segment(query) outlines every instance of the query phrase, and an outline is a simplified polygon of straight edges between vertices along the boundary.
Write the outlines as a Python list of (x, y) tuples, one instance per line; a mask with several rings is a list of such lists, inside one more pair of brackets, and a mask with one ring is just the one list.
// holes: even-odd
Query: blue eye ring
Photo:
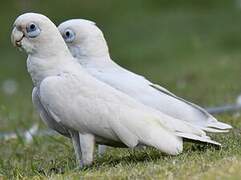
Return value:
[(64, 37), (65, 42), (69, 43), (74, 41), (75, 37), (75, 33), (70, 29), (66, 29), (63, 34), (63, 39)]
[(28, 37), (33, 38), (37, 37), (40, 33), (41, 31), (37, 25), (33, 23), (29, 23), (26, 28), (26, 30)]

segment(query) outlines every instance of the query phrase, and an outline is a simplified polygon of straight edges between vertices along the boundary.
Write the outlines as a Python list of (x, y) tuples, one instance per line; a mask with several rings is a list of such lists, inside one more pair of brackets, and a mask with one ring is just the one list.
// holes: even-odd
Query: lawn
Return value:
[[(26, 70), (26, 55), (13, 48), (10, 41), (11, 28), (14, 20), (22, 11), (34, 11), (46, 14), (57, 24), (69, 18), (85, 18), (93, 20), (103, 30), (109, 45), (112, 58), (121, 65), (137, 73), (145, 75), (149, 79), (167, 88), (178, 95), (203, 106), (213, 106), (234, 102), (241, 91), (240, 77), (241, 73), (241, 6), (238, 0), (209, 0), (198, 1), (192, 0), (181, 1), (175, 0), (169, 1), (165, 0), (159, 1), (136, 1), (112, 1), (108, 0), (98, 1), (78, 1), (72, 0), (63, 2), (55, 1), (35, 1), (25, 0), (23, 4), (16, 0), (5, 2), (4, 6), (0, 6), (0, 22), (4, 24), (1, 29), (0, 34), (0, 133), (25, 130), (34, 123), (38, 122), (42, 128), (46, 128), (32, 107), (31, 98), (31, 80)], [(241, 116), (237, 114), (223, 114), (217, 116), (218, 120), (230, 123), (234, 128), (230, 133), (210, 135), (216, 140), (222, 143), (223, 147), (219, 150), (209, 146), (187, 143), (182, 154), (174, 157), (165, 155), (152, 148), (134, 150), (109, 148), (104, 157), (97, 157), (93, 166), (82, 170), (76, 169), (74, 153), (70, 140), (60, 136), (48, 137), (35, 137), (33, 144), (25, 144), (21, 137), (17, 139), (6, 141), (0, 140), (0, 179), (42, 179), (46, 178), (59, 179), (77, 179), (81, 176), (88, 178), (117, 179), (213, 179), (240, 179), (241, 153)], [(7, 81), (14, 82), (16, 91), (10, 94), (5, 92), (4, 88)]]

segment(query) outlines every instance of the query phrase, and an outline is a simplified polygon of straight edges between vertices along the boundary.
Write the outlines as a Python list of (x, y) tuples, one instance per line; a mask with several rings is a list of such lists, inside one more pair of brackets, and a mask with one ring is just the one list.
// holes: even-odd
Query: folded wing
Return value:
[(189, 122), (200, 127), (204, 130), (208, 132), (228, 132), (232, 128), (230, 125), (218, 121), (204, 109), (195, 104), (181, 98), (175, 95), (161, 86), (152, 83), (143, 77), (133, 73), (123, 68), (116, 64), (110, 61), (103, 66), (98, 67), (98, 65), (91, 67), (86, 67), (89, 73), (98, 79), (108, 84), (116, 89), (125, 93), (146, 105), (158, 110), (175, 118), (185, 121)]
[(70, 137), (70, 135), (65, 127), (54, 120), (54, 119), (45, 109), (41, 103), (40, 99), (39, 98), (38, 91), (37, 87), (34, 87), (32, 93), (32, 101), (36, 110), (37, 110), (40, 115), (41, 118), (48, 127), (67, 137)]
[(79, 77), (65, 74), (46, 78), (40, 85), (40, 100), (43, 105), (57, 122), (58, 122), (69, 128), (74, 129), (82, 133), (90, 133), (99, 137), (113, 141), (119, 141), (130, 147), (134, 147), (140, 144), (142, 144), (155, 147), (164, 152), (170, 154), (179, 154), (182, 150), (182, 137), (185, 138), (218, 145), (220, 144), (209, 139), (203, 131), (187, 123), (183, 123), (168, 116), (159, 114), (161, 113), (139, 103), (125, 94), (120, 92), (101, 82), (89, 76), (85, 77), (81, 76), (81, 81), (79, 81)]

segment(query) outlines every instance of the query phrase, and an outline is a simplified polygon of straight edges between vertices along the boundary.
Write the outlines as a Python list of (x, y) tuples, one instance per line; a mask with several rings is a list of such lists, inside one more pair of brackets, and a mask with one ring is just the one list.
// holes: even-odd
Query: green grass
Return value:
[[(206, 0), (200, 1), (190, 0), (182, 1), (178, 0), (146, 1), (113, 1), (109, 0), (81, 2), (74, 0), (62, 2), (56, 1), (34, 1), (29, 5), (21, 5), (20, 1), (4, 1), (4, 6), (0, 7), (0, 20), (2, 25), (0, 33), (0, 132), (16, 131), (28, 128), (35, 122), (41, 122), (31, 104), (31, 80), (26, 70), (26, 55), (13, 48), (9, 38), (13, 21), (23, 10), (42, 12), (50, 17), (57, 24), (69, 18), (86, 18), (96, 21), (98, 26), (104, 31), (112, 56), (115, 61), (133, 71), (144, 75), (153, 81), (166, 87), (176, 94), (204, 106), (211, 106), (234, 102), (236, 97), (241, 91), (240, 75), (241, 71), (241, 10), (236, 5), (236, 1), (226, 0)], [(81, 176), (92, 178), (142, 179), (216, 179), (240, 179), (241, 151), (240, 132), (241, 116), (226, 114), (217, 117), (222, 121), (232, 124), (235, 128), (228, 134), (212, 135), (213, 139), (223, 143), (223, 148), (219, 150), (201, 145), (185, 144), (184, 152), (180, 155), (175, 157), (164, 155), (153, 149), (149, 148), (145, 150), (134, 150), (109, 148), (106, 154), (102, 157), (97, 157), (93, 166), (83, 170), (76, 169), (75, 159), (71, 143), (63, 137), (41, 137), (35, 138), (34, 143), (29, 145), (25, 144), (21, 138), (9, 141), (0, 141), (0, 178), (7, 179), (41, 179), (50, 177), (54, 179), (77, 179)], [(2, 84), (7, 79), (14, 79), (18, 84), (18, 91), (12, 95), (6, 95), (2, 90)], [(66, 9), (70, 4), (71, 8)], [(46, 127), (41, 123), (42, 128)]]
[(223, 143), (222, 149), (218, 150), (210, 146), (201, 145), (197, 145), (186, 143), (183, 154), (176, 156), (168, 156), (161, 153), (156, 150), (151, 148), (135, 150), (109, 148), (104, 157), (97, 157), (93, 166), (82, 170), (76, 169), (74, 153), (70, 142), (62, 137), (53, 137), (39, 138), (35, 139), (33, 144), (29, 145), (23, 144), (21, 140), (16, 140), (9, 142), (1, 142), (1, 153), (2, 157), (0, 163), (1, 167), (0, 174), (6, 175), (17, 178), (27, 177), (44, 178), (50, 177), (55, 179), (64, 178), (78, 179), (78, 177), (82, 176), (91, 178), (95, 177), (124, 179), (125, 178), (132, 178), (136, 179), (144, 177), (148, 179), (155, 178), (177, 178), (181, 179), (206, 178), (221, 177), (224, 179), (228, 177), (236, 177), (240, 176), (239, 166), (241, 165), (241, 154), (240, 131), (236, 129), (241, 123), (234, 123), (235, 129), (231, 133), (224, 135), (217, 135), (213, 137)]

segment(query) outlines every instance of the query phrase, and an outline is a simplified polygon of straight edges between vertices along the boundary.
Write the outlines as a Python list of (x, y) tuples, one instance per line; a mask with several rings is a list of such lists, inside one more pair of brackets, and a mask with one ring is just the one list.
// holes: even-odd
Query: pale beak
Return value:
[(24, 33), (16, 29), (18, 28), (14, 27), (13, 31), (12, 29), (11, 40), (12, 44), (16, 47), (21, 47), (22, 46), (21, 42), (24, 37)]

